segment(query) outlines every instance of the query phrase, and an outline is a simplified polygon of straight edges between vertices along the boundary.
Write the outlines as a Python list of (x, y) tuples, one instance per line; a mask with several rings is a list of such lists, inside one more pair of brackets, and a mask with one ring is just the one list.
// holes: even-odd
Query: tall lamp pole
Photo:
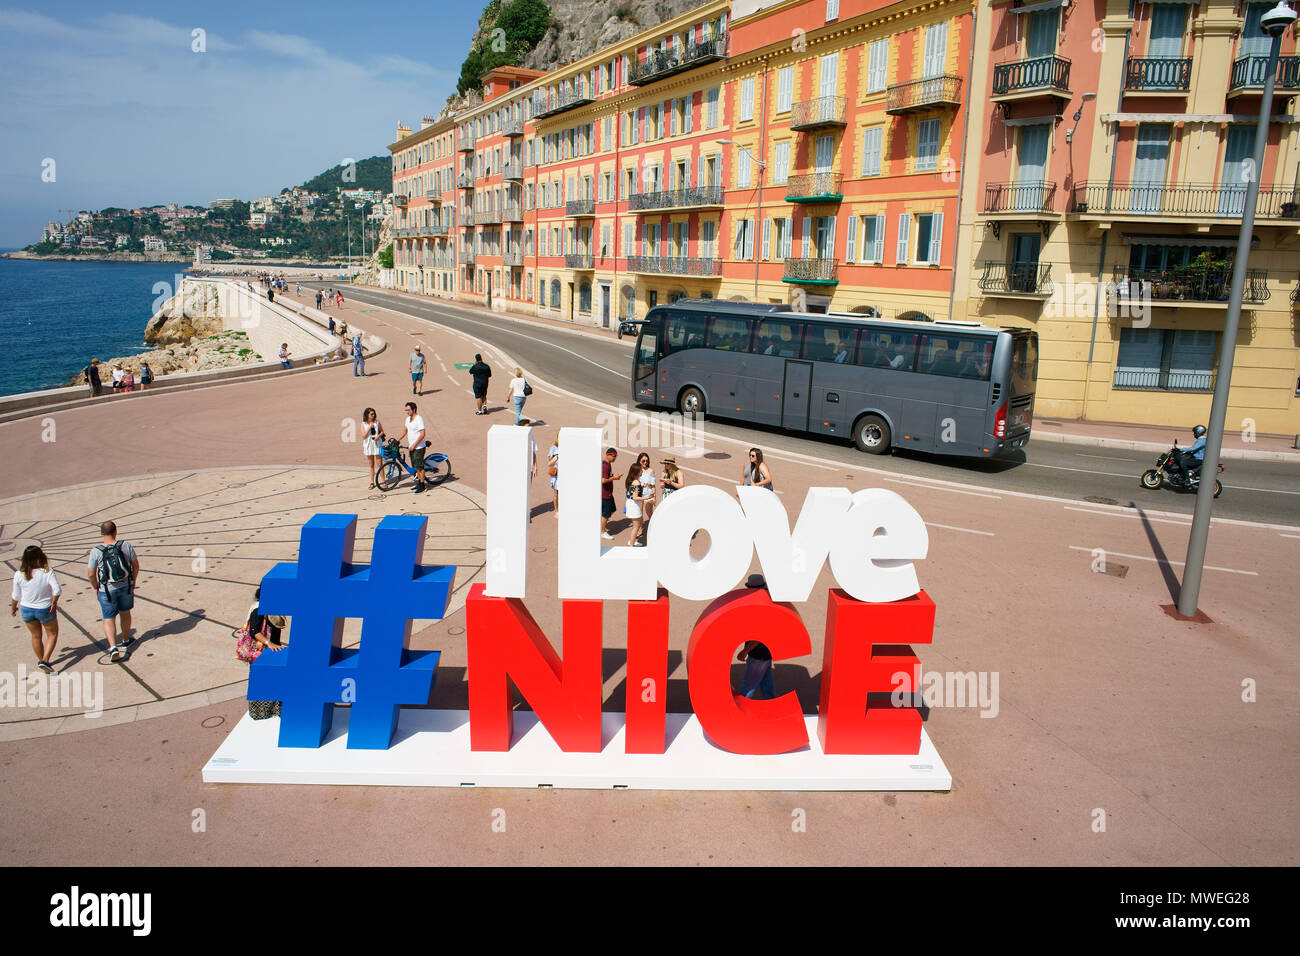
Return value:
[(1189, 618), (1196, 615), (1225, 423), (1231, 377), (1250, 247), (1279, 58), (1282, 35), (1298, 17), (1295, 11), (1283, 0), (1276, 6), (1262, 15), (1261, 28), (1271, 37), (1253, 153), (1253, 169), (1248, 181), (1231, 282), (1229, 300), (1219, 358), (1219, 364), (1207, 434), (1202, 472), (1190, 534), (1184, 576), (1177, 604), (1179, 614)]
[[(754, 234), (752, 240), (753, 244), (755, 268), (754, 285), (754, 301), (758, 302), (759, 268), (759, 253), (760, 229), (762, 224), (761, 211), (763, 180), (763, 173), (766, 167), (766, 162), (755, 158), (750, 147), (744, 145), (737, 151), (744, 154), (750, 162), (758, 167), (758, 177), (757, 200)], [(739, 145), (736, 141), (729, 139), (716, 139), (716, 143), (724, 145)], [(720, 235), (719, 241), (724, 241)]]

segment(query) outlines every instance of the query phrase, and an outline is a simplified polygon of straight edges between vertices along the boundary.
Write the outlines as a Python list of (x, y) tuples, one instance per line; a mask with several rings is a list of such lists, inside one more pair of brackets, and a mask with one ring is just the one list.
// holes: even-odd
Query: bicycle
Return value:
[[(399, 439), (389, 439), (381, 448), (383, 462), (376, 476), (376, 484), (379, 490), (386, 492), (392, 490), (399, 484), (403, 471), (414, 478), (416, 472), (401, 450)], [(431, 486), (439, 484), (451, 476), (450, 457), (444, 454), (433, 452), (425, 452), (424, 465), (426, 485)]]

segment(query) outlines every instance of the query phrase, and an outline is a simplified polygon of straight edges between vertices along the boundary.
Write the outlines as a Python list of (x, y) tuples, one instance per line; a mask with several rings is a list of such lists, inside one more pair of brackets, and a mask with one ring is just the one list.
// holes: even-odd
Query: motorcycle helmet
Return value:
[(1207, 430), (1204, 425), (1198, 425), (1194, 427), (1193, 432), (1194, 438), (1198, 439), (1202, 437), (1206, 434)]

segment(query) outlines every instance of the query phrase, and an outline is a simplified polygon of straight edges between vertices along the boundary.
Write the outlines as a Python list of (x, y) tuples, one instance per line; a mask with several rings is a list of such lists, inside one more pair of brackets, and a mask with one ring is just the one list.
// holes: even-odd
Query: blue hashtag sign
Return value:
[[(352, 703), (347, 745), (351, 749), (388, 749), (396, 729), (400, 706), (427, 704), (440, 653), (408, 650), (412, 619), (442, 619), (454, 584), (455, 566), (421, 566), (427, 518), (420, 516), (386, 516), (376, 528), (370, 566), (352, 564), (357, 515), (316, 514), (302, 527), (298, 563), (278, 563), (262, 580), (261, 613), (289, 615), (292, 620), (291, 644), (282, 652), (261, 654), (250, 669), (248, 699), (282, 701), (279, 747), (320, 747), (331, 727), (335, 704)], [(341, 645), (345, 618), (362, 618), (360, 647), (346, 650)]]

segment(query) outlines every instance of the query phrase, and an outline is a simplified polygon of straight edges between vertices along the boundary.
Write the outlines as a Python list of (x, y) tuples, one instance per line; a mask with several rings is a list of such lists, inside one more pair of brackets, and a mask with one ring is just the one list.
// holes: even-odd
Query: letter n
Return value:
[(602, 602), (595, 600), (567, 600), (563, 602), (563, 662), (556, 654), (549, 641), (519, 598), (485, 597), (483, 584), (474, 584), (466, 601), (471, 751), (508, 751), (512, 743), (513, 713), (510, 684), (514, 684), (562, 752), (600, 752), (602, 744), (601, 723), (602, 680), (601, 673)]
[[(911, 597), (888, 603), (869, 603), (856, 600), (838, 588), (829, 593), (820, 693), (818, 733), (825, 754), (918, 754), (922, 721), (917, 708), (896, 708), (887, 698), (895, 688), (914, 695), (919, 689), (920, 662), (908, 645), (932, 642), (936, 607), (924, 590)], [(895, 675), (902, 673), (908, 678), (899, 688)]]

